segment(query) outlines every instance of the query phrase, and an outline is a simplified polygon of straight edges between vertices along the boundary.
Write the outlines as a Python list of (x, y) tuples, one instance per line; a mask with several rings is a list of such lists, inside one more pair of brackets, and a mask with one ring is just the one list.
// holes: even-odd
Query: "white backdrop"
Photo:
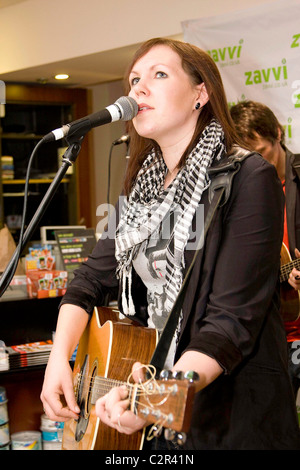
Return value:
[(189, 20), (182, 22), (184, 40), (200, 47), (209, 53), (219, 68), (224, 84), (229, 105), (248, 99), (261, 102), (269, 106), (285, 129), (287, 147), (296, 153), (300, 153), (300, 0), (282, 0), (270, 4), (262, 5), (228, 14), (194, 20)]

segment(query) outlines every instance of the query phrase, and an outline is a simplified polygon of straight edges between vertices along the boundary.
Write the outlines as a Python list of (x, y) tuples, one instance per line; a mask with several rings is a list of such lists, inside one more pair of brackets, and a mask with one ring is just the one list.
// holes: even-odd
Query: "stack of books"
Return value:
[(43, 341), (23, 344), (11, 346), (6, 346), (6, 351), (8, 354), (9, 365), (9, 369), (15, 369), (39, 365), (43, 365), (47, 364), (48, 360), (52, 347), (53, 343), (50, 339), (46, 341)]

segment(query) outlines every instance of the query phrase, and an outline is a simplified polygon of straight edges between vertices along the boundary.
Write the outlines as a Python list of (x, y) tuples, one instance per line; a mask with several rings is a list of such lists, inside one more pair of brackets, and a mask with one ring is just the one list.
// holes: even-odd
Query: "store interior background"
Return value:
[[(114, 0), (110, 2), (102, 0), (16, 0), (0, 0), (0, 79), (7, 83), (12, 82), (36, 84), (43, 81), (45, 86), (54, 84), (54, 74), (63, 72), (70, 74), (70, 79), (59, 86), (88, 89), (89, 107), (90, 113), (103, 109), (124, 94), (122, 78), (126, 66), (139, 44), (152, 37), (164, 36), (183, 39), (181, 21), (212, 16), (249, 8), (261, 4), (270, 4), (270, 9), (274, 0), (198, 0), (132, 0), (128, 2), (124, 0)], [(87, 190), (90, 190), (92, 203), (93, 227), (101, 226), (101, 217), (97, 217), (97, 208), (107, 202), (108, 168), (108, 160), (112, 142), (124, 134), (124, 122), (118, 122), (110, 125), (99, 127), (88, 134), (93, 180), (87, 182)], [(119, 195), (126, 166), (126, 145), (114, 147), (111, 159), (110, 202), (114, 203)]]

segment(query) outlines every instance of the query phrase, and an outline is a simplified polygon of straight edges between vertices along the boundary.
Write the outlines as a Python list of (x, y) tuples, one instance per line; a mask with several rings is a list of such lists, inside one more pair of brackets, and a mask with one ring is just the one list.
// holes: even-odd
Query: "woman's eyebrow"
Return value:
[[(155, 64), (150, 67), (150, 70), (155, 69), (153, 68), (159, 67), (161, 66), (170, 68), (171, 67), (167, 64), (161, 63), (157, 63), (159, 64)], [(130, 76), (132, 74), (137, 74), (140, 72), (133, 70), (130, 72)]]

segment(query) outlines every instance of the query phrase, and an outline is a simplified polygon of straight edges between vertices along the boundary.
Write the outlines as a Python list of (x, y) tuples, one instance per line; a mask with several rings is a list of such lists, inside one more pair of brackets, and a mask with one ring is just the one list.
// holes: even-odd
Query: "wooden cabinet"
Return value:
[[(0, 143), (1, 155), (13, 157), (13, 178), (1, 178), (1, 203), (0, 222), (7, 222), (16, 237), (23, 206), (25, 178), (29, 160), (32, 151), (40, 139), (49, 132), (67, 123), (89, 114), (87, 103), (87, 89), (68, 89), (52, 87), (15, 85), (8, 84), (6, 88), (6, 96), (5, 115), (1, 119)], [(89, 152), (88, 134), (83, 140), (81, 150), (76, 162), (71, 172), (66, 175), (39, 225), (71, 225), (83, 224), (87, 226), (92, 226), (92, 198), (89, 181), (91, 170), (91, 160)], [(60, 166), (59, 159), (68, 143), (64, 140), (44, 144), (38, 151), (33, 161), (29, 191), (30, 197), (28, 205), (29, 209), (27, 221), (30, 220)], [(39, 233), (35, 233), (33, 239), (39, 239)]]

